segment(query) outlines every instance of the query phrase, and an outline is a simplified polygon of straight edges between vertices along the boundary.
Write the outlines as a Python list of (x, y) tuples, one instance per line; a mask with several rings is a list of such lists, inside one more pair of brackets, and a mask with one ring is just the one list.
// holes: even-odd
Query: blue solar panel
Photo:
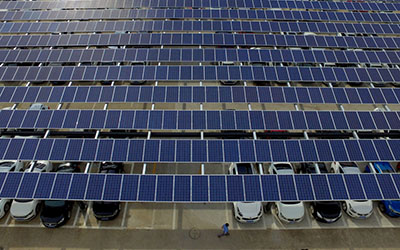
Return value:
[(54, 184), (53, 192), (51, 194), (51, 198), (54, 199), (64, 199), (67, 197), (70, 187), (71, 180), (72, 176), (71, 175), (58, 173), (56, 176)]
[(210, 188), (209, 186), (210, 197), (210, 201), (227, 201), (226, 186), (226, 181), (225, 176), (209, 176)]
[(55, 174), (51, 173), (44, 173), (40, 175), (39, 180), (37, 184), (34, 196), (35, 199), (48, 199), (50, 196), (53, 186), (53, 184), (55, 180)]
[(172, 176), (158, 176), (157, 179), (157, 186), (156, 197), (156, 201), (172, 201), (173, 199), (173, 191), (174, 187), (173, 185), (174, 181), (174, 177)]
[(123, 178), (121, 190), (121, 194), (120, 199), (122, 201), (137, 201), (138, 189), (139, 176), (135, 175), (125, 175)]
[(302, 175), (295, 175), (295, 182), (297, 190), (299, 200), (315, 200), (314, 195), (312, 191), (311, 181), (310, 176)]
[(190, 176), (176, 176), (175, 179), (174, 197), (174, 201), (186, 202), (190, 202), (191, 198), (191, 180)]
[(357, 200), (361, 200), (365, 199), (365, 196), (363, 188), (359, 178), (359, 175), (353, 174), (344, 175), (344, 177), (347, 188), (350, 198), (350, 199)]
[(103, 174), (100, 174), (96, 175), (91, 175), (89, 179), (85, 197), (85, 199), (90, 200), (97, 200), (102, 198), (105, 180), (105, 176), (107, 176)]
[(244, 199), (243, 181), (243, 177), (241, 176), (233, 176), (229, 178), (228, 177), (227, 181), (228, 201), (244, 201), (245, 197)]
[(360, 175), (360, 178), (362, 182), (365, 192), (367, 198), (370, 199), (377, 200), (382, 199), (382, 195), (379, 188), (376, 178), (374, 175)]
[(208, 181), (208, 177), (206, 176), (192, 176), (192, 201), (195, 202), (206, 202), (209, 200), (208, 193), (209, 186)]
[(327, 175), (330, 187), (331, 187), (330, 190), (332, 194), (332, 198), (336, 200), (344, 200), (349, 199), (349, 198), (344, 181), (343, 176), (341, 175)]
[(113, 175), (110, 174), (106, 175), (106, 178), (104, 186), (103, 197), (102, 199), (104, 200), (108, 200), (117, 201), (120, 199), (121, 183), (122, 179), (122, 175)]
[(280, 196), (281, 200), (285, 201), (286, 200), (298, 200), (298, 198), (295, 187), (294, 180), (292, 175), (278, 175), (277, 177), (278, 179)]
[(156, 176), (152, 175), (144, 175), (140, 177), (139, 187), (138, 194), (138, 201), (154, 201), (155, 196), (156, 180)]
[[(33, 174), (24, 175), (20, 184), (20, 185), (17, 195), (16, 193), (16, 197), (22, 199), (24, 198), (29, 199), (33, 198), (33, 194), (35, 190), (36, 185), (38, 181), (39, 174), (35, 173), (31, 173)], [(2, 175), (2, 178), (6, 177), (4, 176), (6, 175)]]
[(68, 199), (77, 200), (83, 200), (85, 196), (87, 183), (88, 179), (88, 175), (80, 174), (75, 174), (72, 178), (72, 179), (69, 192), (68, 195)]
[(381, 175), (377, 175), (376, 177), (378, 181), (379, 182), (383, 197), (386, 199), (399, 199), (399, 195), (397, 190), (392, 179), (391, 175), (387, 174), (383, 174)]
[(311, 175), (312, 183), (314, 190), (316, 199), (321, 200), (330, 200), (332, 199), (330, 191), (327, 180), (327, 176), (325, 175)]

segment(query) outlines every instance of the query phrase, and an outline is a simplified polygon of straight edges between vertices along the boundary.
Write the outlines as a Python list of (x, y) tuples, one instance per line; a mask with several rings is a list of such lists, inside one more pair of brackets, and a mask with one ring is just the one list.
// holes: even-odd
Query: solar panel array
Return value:
[(70, 110), (0, 110), (0, 128), (31, 128), (54, 129), (126, 129), (165, 130), (271, 130), (369, 130), (400, 130), (400, 112), (338, 111), (230, 111), (226, 110), (220, 111), (196, 111), (148, 110)]
[[(0, 86), (0, 103), (70, 103), (75, 109), (60, 105), (56, 110), (26, 110), (22, 109), (0, 110), (0, 128), (12, 133), (48, 130), (137, 130), (148, 133), (147, 139), (118, 139), (97, 137), (93, 138), (57, 138), (47, 131), (44, 138), (28, 137), (0, 138), (0, 160), (98, 162), (163, 163), (213, 163), (330, 162), (334, 161), (351, 162), (400, 161), (400, 139), (358, 139), (357, 130), (378, 131), (400, 130), (400, 113), (385, 106), (386, 111), (344, 111), (342, 104), (370, 104), (362, 107), (400, 104), (400, 88), (372, 88), (373, 84), (381, 86), (400, 83), (400, 2), (287, 1), (265, 0), (112, 0), (73, 1), (0, 1), (0, 80), (6, 87)], [(0, 198), (90, 200), (156, 202), (308, 201), (323, 200), (379, 200), (400, 199), (400, 174), (309, 175), (253, 175), (249, 176), (201, 175), (144, 175), (33, 173), (16, 173), (0, 173)], [(213, 131), (299, 130), (305, 132), (305, 139), (270, 140), (257, 138), (255, 132), (253, 139), (206, 139), (194, 137), (181, 138), (180, 134), (190, 130)], [(305, 104), (319, 110), (318, 104), (338, 104), (343, 110), (301, 111), (297, 105), (296, 110), (268, 111), (272, 104)], [(308, 139), (307, 130), (352, 130), (354, 138), (338, 139)], [(150, 133), (155, 130), (179, 133), (175, 139), (155, 139)], [(317, 87), (326, 84), (371, 84), (370, 88)], [(104, 110), (77, 109), (77, 103), (86, 103), (82, 108), (104, 103)], [(220, 110), (233, 104), (247, 104), (249, 110)], [(55, 87), (45, 86), (35, 87), (30, 84), (68, 84), (69, 86)], [(289, 84), (293, 87), (254, 86)], [(118, 86), (95, 86), (99, 82)], [(126, 86), (126, 84), (145, 84), (145, 86)], [(241, 86), (218, 86), (225, 83)], [(295, 87), (310, 83), (312, 87)], [(168, 110), (176, 104), (179, 110)], [(123, 106), (114, 109), (114, 103)], [(13, 86), (22, 83), (30, 86)]]
[(199, 163), (246, 162), (314, 162), (321, 161), (325, 162), (338, 161), (400, 161), (400, 153), (398, 149), (400, 145), (400, 140), (387, 140), (383, 139), (367, 140), (246, 140), (186, 140), (182, 139), (178, 140), (156, 139), (145, 140), (131, 139), (52, 139), (20, 138), (6, 139), (2, 138), (0, 142), (0, 160), (39, 160), (64, 161), (101, 162), (105, 161), (120, 162), (179, 162), (184, 163), (195, 162)]
[(270, 87), (234, 86), (230, 87), (224, 86), (110, 86), (75, 86), (73, 87), (0, 87), (0, 102), (6, 103), (13, 102), (22, 102), (29, 103), (34, 102), (57, 103), (63, 102), (84, 103), (96, 103), (100, 102), (119, 103), (150, 103), (193, 103), (297, 103), (326, 104), (400, 104), (400, 89), (394, 88), (328, 88), (306, 87)]
[(206, 0), (152, 0), (148, 1), (144, 0), (122, 0), (118, 1), (108, 0), (99, 1), (73, 1), (69, 2), (49, 1), (36, 1), (32, 2), (18, 1), (20, 2), (7, 1), (1, 2), (0, 9), (66, 9), (93, 8), (98, 9), (99, 7), (104, 8), (118, 9), (125, 8), (183, 8), (187, 7), (192, 8), (278, 8), (289, 9), (343, 10), (347, 10), (352, 11), (356, 10), (363, 11), (395, 11), (400, 10), (400, 3), (394, 3), (356, 2), (332, 2), (310, 1), (287, 1), (265, 0), (222, 0), (218, 1)]
[(189, 19), (193, 18), (200, 19), (239, 19), (243, 20), (247, 19), (280, 20), (290, 20), (295, 21), (299, 20), (316, 21), (331, 21), (384, 22), (400, 22), (400, 15), (397, 13), (384, 12), (380, 13), (374, 12), (351, 12), (303, 11), (281, 10), (225, 9), (103, 9), (94, 9), (92, 10), (58, 10), (36, 11), (0, 11), (0, 20), (10, 21), (17, 20), (77, 20), (120, 19), (173, 19), (182, 18)]
[(391, 83), (400, 81), (400, 69), (394, 68), (355, 68), (327, 67), (323, 68), (319, 67), (272, 67), (250, 66), (87, 66), (73, 67), (75, 66), (27, 67), (5, 66), (0, 68), (0, 81), (130, 81), (141, 81), (145, 80), (156, 81), (237, 81), (272, 81), (285, 82), (289, 81), (300, 82), (364, 82)]
[(379, 34), (392, 35), (400, 33), (400, 24), (379, 24), (359, 23), (355, 24), (349, 23), (334, 23), (312, 22), (271, 22), (249, 21), (159, 21), (123, 21), (75, 22), (37, 22), (15, 23), (0, 23), (0, 33), (41, 33), (64, 32), (109, 32), (116, 31), (133, 32), (156, 31), (181, 31), (185, 32), (196, 31), (211, 32), (209, 31), (238, 32), (251, 32), (255, 33), (262, 32), (304, 32), (327, 33), (345, 33), (368, 34)]
[(340, 50), (336, 51), (324, 50), (297, 50), (283, 49), (279, 50), (261, 49), (208, 49), (178, 48), (148, 49), (144, 48), (134, 49), (126, 49), (38, 49), (0, 50), (0, 62), (14, 63), (18, 62), (22, 63), (27, 62), (101, 62), (169, 62), (213, 62), (218, 61), (262, 63), (268, 62), (281, 63), (279, 62), (296, 63), (346, 63), (350, 64), (359, 63), (377, 64), (381, 63), (390, 64), (400, 64), (400, 52), (396, 51), (344, 51)]
[(183, 45), (188, 46), (247, 46), (272, 47), (276, 46), (281, 47), (303, 47), (326, 48), (349, 48), (372, 49), (398, 49), (400, 46), (400, 37), (374, 36), (324, 36), (320, 35), (316, 36), (294, 35), (256, 34), (206, 33), (133, 33), (125, 34), (113, 33), (109, 34), (104, 33), (100, 34), (72, 34), (50, 35), (2, 35), (0, 38), (0, 47), (51, 47), (80, 46), (84, 47), (89, 46), (159, 46), (163, 45), (174, 46), (179, 46)]
[(200, 202), (204, 203), (233, 202), (244, 202), (261, 201), (265, 202), (282, 201), (317, 201), (370, 200), (385, 200), (400, 199), (398, 187), (400, 183), (400, 174), (358, 174), (276, 175), (238, 175), (234, 176), (212, 175), (135, 175), (99, 174), (37, 173), (0, 173), (0, 198), (6, 198), (52, 200), (70, 200), (148, 202)]

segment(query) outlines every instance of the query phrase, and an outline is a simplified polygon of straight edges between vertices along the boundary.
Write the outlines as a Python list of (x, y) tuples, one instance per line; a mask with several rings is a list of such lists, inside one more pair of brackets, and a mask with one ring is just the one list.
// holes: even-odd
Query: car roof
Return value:
[(388, 162), (376, 162), (372, 164), (374, 165), (374, 166), (378, 171), (383, 172), (394, 172), (393, 168), (391, 166)]

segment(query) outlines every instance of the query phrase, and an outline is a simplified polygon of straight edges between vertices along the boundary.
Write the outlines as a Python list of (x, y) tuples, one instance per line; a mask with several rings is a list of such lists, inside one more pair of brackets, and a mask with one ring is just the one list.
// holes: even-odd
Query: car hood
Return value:
[(335, 202), (321, 202), (315, 204), (315, 211), (320, 214), (323, 218), (334, 219), (340, 216), (341, 214), (341, 209), (340, 205)]
[(356, 213), (361, 214), (369, 214), (373, 209), (373, 204), (371, 200), (366, 200), (368, 201), (348, 201), (348, 205), (351, 206), (351, 207)]
[(23, 217), (30, 214), (35, 208), (35, 205), (36, 203), (33, 199), (32, 201), (26, 202), (21, 202), (13, 201), (11, 207), (10, 211), (13, 216), (19, 217)]
[(277, 205), (280, 212), (285, 218), (290, 219), (295, 219), (302, 218), (304, 215), (304, 206), (303, 202), (295, 203), (286, 203), (278, 202)]
[(392, 209), (398, 212), (400, 212), (400, 201), (397, 201), (392, 200), (388, 201), (388, 202)]
[(235, 203), (237, 208), (243, 216), (243, 217), (252, 218), (257, 216), (261, 210), (262, 206), (261, 202), (239, 202)]

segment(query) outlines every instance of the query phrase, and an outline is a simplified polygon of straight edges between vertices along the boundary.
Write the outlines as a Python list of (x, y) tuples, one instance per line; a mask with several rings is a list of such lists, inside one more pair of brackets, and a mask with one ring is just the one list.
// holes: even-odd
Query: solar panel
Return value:
[[(122, 162), (175, 162), (175, 160), (179, 162), (257, 162), (286, 161), (290, 160), (294, 162), (313, 161), (378, 161), (382, 159), (389, 161), (399, 161), (399, 154), (391, 155), (400, 141), (396, 140), (319, 140), (181, 140), (134, 140), (122, 139), (118, 140), (108, 139), (0, 139), (0, 143), (8, 148), (2, 159), (7, 160), (35, 160), (38, 154), (42, 160), (63, 161), (67, 159), (74, 159), (78, 161), (102, 161), (112, 159)], [(123, 144), (123, 148), (119, 151), (112, 150), (114, 143)], [(68, 145), (73, 145), (83, 150), (78, 150)], [(22, 147), (24, 152), (19, 156)], [(40, 147), (46, 144), (50, 147)], [(184, 151), (178, 151), (184, 146)], [(216, 151), (222, 155), (215, 155)], [(391, 158), (384, 158), (388, 154)], [(29, 147), (23, 147), (28, 143)], [(128, 142), (130, 146), (128, 151)]]
[(352, 199), (356, 200), (360, 199), (381, 200), (399, 199), (397, 183), (392, 182), (392, 177), (397, 180), (400, 175), (370, 174), (349, 175), (345, 174), (295, 175), (241, 175), (229, 176), (207, 175), (168, 175), (102, 174), (83, 174), (67, 173), (57, 174), (24, 172), (26, 173), (9, 173), (5, 175), (4, 184), (0, 193), (0, 198), (10, 198), (50, 200), (57, 200), (62, 199), (69, 200), (147, 202), (200, 202), (205, 203), (209, 202), (274, 201), (310, 201), (333, 200), (339, 201)]
[[(36, 22), (26, 23), (26, 28), (21, 29), (21, 23), (0, 23), (0, 33), (49, 33), (56, 32), (60, 33), (65, 32), (111, 32), (115, 31), (115, 26), (118, 25), (119, 29), (130, 32), (147, 31), (176, 31), (192, 32), (201, 31), (205, 32), (216, 31), (233, 32), (240, 29), (240, 31), (256, 33), (260, 32), (264, 33), (271, 32), (299, 32), (299, 26), (302, 32), (327, 33), (326, 28), (313, 22), (285, 22), (241, 21), (221, 21), (219, 20), (207, 21), (155, 20), (137, 20), (133, 21), (97, 21), (95, 25), (89, 25), (93, 23), (82, 21), (77, 26), (75, 22)], [(396, 33), (400, 28), (399, 24), (373, 24), (371, 31), (367, 28), (372, 26), (368, 23), (359, 23), (356, 30), (351, 26), (341, 23), (330, 23), (328, 33), (338, 33), (340, 32), (364, 34), (379, 34), (392, 35)], [(13, 54), (19, 52), (9, 52)]]
[[(396, 37), (355, 37), (347, 36), (343, 37), (329, 36), (280, 35), (270, 34), (185, 34), (185, 40), (182, 39), (182, 34), (177, 33), (159, 34), (143, 34), (139, 33), (121, 34), (93, 34), (87, 35), (73, 34), (51, 35), (16, 35), (10, 36), (4, 35), (0, 40), (0, 46), (5, 48), (10, 47), (51, 47), (49, 46), (63, 47), (70, 46), (75, 47), (98, 46), (142, 46), (144, 45), (149, 46), (172, 45), (176, 46), (181, 45), (189, 45), (193, 46), (200, 45), (230, 46), (234, 45), (243, 46), (256, 46), (303, 47), (344, 48), (359, 48), (374, 49), (378, 48), (387, 49), (395, 49), (399, 46), (400, 42)], [(34, 75), (38, 74), (38, 67), (27, 71), (26, 75)], [(357, 74), (362, 82), (365, 76), (360, 72), (364, 69), (356, 69)], [(197, 76), (202, 75), (204, 69), (200, 67), (199, 71), (193, 71)], [(64, 76), (71, 76), (71, 72), (66, 71)], [(87, 74), (96, 74), (91, 67), (92, 71), (88, 71)], [(88, 61), (91, 55), (86, 55), (89, 57), (83, 60)], [(313, 79), (317, 80), (318, 75), (314, 75)], [(92, 59), (97, 58), (94, 53)], [(345, 72), (351, 72), (347, 68)], [(390, 69), (389, 72), (391, 72), (396, 69)], [(16, 73), (10, 71), (9, 74)], [(160, 67), (162, 70), (166, 67)]]
[[(298, 9), (336, 10), (352, 10), (377, 11), (381, 10), (386, 11), (392, 11), (399, 10), (400, 8), (397, 4), (391, 3), (385, 3), (351, 2), (338, 2), (321, 3), (313, 1), (277, 1), (273, 0), (260, 2), (251, 0), (241, 1), (223, 1), (213, 2), (204, 0), (195, 2), (189, 1), (158, 1), (160, 0), (146, 2), (140, 1), (129, 1), (125, 0), (116, 2), (108, 1), (101, 1), (101, 8), (118, 9), (145, 8), (151, 8), (151, 9), (159, 7), (166, 8), (183, 8), (187, 7), (200, 8), (220, 8), (224, 9), (229, 8), (239, 8), (243, 7), (252, 8), (276, 8), (285, 9), (289, 8)], [(42, 1), (32, 2), (20, 2), (6, 1), (1, 3), (0, 8), (3, 9), (82, 9), (99, 9), (99, 1), (76, 1), (67, 3), (54, 1), (52, 2)]]
[[(243, 19), (291, 20), (326, 21), (350, 21), (365, 22), (387, 20), (387, 21), (398, 22), (400, 18), (397, 13), (376, 13), (359, 12), (357, 13), (347, 12), (342, 15), (341, 12), (336, 13), (334, 12), (314, 11), (310, 12), (306, 11), (288, 10), (266, 10), (240, 9), (240, 11), (236, 9), (222, 10), (198, 9), (194, 10), (190, 9), (184, 9), (184, 18), (209, 19), (212, 13), (212, 19), (234, 19), (238, 18)], [(131, 9), (127, 10), (121, 9), (114, 9), (111, 15), (108, 10), (100, 9), (95, 9), (91, 10), (57, 10), (35, 11), (4, 11), (0, 12), (0, 20), (8, 21), (17, 20), (59, 20), (104, 19), (146, 19), (173, 19), (182, 18), (183, 9), (155, 9)], [(355, 24), (355, 28), (360, 29)]]

